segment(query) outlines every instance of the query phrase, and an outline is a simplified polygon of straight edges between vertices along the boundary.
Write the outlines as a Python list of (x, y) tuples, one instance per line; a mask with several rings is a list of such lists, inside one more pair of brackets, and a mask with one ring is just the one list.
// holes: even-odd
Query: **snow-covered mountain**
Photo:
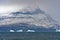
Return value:
[(0, 28), (1, 28), (0, 30), (4, 29), (2, 30), (13, 30), (11, 29), (16, 30), (16, 29), (19, 30), (19, 29), (26, 30), (24, 29), (29, 30), (35, 30), (37, 32), (43, 32), (41, 31), (45, 32), (49, 31), (47, 32), (57, 31), (55, 30), (60, 28), (60, 27), (55, 20), (53, 20), (48, 14), (44, 14), (46, 13), (39, 8), (38, 8), (34, 10), (25, 9), (15, 12), (10, 13), (9, 16), (1, 16), (0, 19)]

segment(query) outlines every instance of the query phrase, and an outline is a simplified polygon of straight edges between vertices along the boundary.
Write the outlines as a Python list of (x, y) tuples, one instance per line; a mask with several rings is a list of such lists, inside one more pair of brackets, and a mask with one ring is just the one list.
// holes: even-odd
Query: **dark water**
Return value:
[(46, 32), (34, 33), (11, 33), (5, 32), (7, 33), (3, 32), (1, 33), (0, 31), (0, 40), (60, 40), (60, 33), (56, 32)]

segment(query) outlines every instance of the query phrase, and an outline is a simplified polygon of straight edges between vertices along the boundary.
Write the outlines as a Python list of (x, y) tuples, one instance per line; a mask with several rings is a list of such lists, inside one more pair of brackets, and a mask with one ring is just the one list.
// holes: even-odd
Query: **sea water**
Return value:
[(19, 32), (12, 32), (14, 33), (10, 32), (0, 32), (0, 40), (60, 40), (60, 33), (58, 32), (32, 32), (34, 33), (30, 32), (23, 32), (17, 33)]

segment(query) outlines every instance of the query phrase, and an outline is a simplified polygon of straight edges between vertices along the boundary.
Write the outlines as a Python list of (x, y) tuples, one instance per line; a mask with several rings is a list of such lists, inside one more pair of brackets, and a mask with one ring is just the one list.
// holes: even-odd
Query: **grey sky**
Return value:
[(52, 17), (54, 18), (52, 19), (54, 19), (60, 23), (60, 0), (7, 0), (3, 1), (5, 0), (0, 0), (0, 5), (3, 5), (1, 4), (6, 5), (8, 2), (8, 6), (10, 3), (10, 5), (14, 5), (15, 3), (15, 5), (26, 6), (33, 8), (35, 8), (39, 6), (39, 7)]

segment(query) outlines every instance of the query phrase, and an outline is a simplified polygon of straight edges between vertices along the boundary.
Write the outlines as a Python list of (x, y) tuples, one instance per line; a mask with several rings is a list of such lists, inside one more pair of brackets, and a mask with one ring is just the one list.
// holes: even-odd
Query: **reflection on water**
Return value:
[(8, 32), (4, 33), (5, 32), (1, 33), (0, 34), (0, 40), (60, 40), (60, 33), (54, 32), (46, 32), (34, 33), (30, 32), (32, 33), (22, 33), (24, 32), (20, 33), (6, 33)]

